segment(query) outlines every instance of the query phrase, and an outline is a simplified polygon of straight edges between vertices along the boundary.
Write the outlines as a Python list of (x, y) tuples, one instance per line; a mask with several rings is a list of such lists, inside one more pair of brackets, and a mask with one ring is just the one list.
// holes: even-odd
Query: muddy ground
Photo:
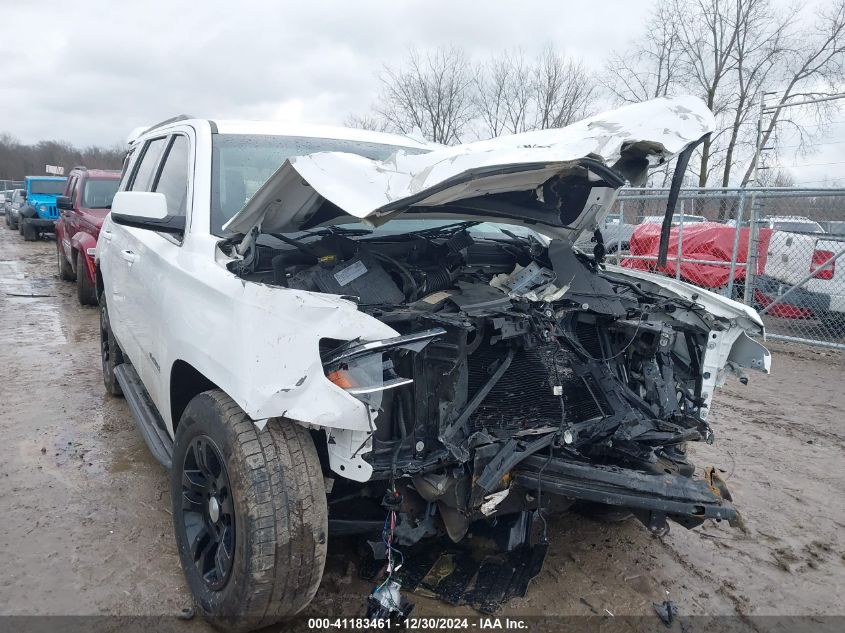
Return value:
[[(0, 615), (156, 615), (166, 620), (190, 604), (173, 541), (166, 472), (149, 454), (123, 400), (107, 397), (102, 386), (98, 350), (98, 311), (78, 306), (74, 285), (57, 280), (55, 242), (24, 243), (17, 233), (0, 226), (0, 535)], [(753, 629), (781, 628), (778, 620), (754, 617), (777, 615), (845, 615), (845, 363), (845, 354), (775, 343), (772, 376), (753, 375), (747, 388), (734, 381), (716, 395), (712, 422), (718, 439), (714, 446), (694, 446), (696, 463), (721, 467), (747, 525), (746, 532), (715, 523), (690, 532), (674, 524), (671, 534), (658, 540), (635, 520), (610, 526), (567, 515), (550, 521), (551, 552), (539, 577), (532, 584), (526, 597), (507, 604), (502, 615), (604, 616), (599, 625), (624, 616), (645, 616), (628, 622), (625, 628), (658, 630), (651, 603), (672, 599), (682, 616), (724, 615)], [(358, 579), (345, 550), (333, 546), (324, 582), (309, 615), (360, 615), (370, 585)], [(470, 610), (412, 596), (418, 615), (473, 614)], [(176, 625), (176, 630), (199, 631), (208, 627), (197, 619)]]

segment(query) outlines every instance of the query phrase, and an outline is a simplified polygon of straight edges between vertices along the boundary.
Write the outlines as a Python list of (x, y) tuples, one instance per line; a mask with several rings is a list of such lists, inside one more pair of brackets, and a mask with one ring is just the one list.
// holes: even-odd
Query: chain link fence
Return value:
[(610, 263), (670, 276), (735, 299), (753, 307), (764, 317), (769, 337), (845, 349), (845, 189), (750, 188), (702, 189), (682, 189), (674, 215), (666, 266), (657, 267), (657, 258), (661, 227), (669, 190), (628, 188), (621, 192), (602, 229)]
[(23, 181), (12, 180), (0, 179), (0, 191), (10, 190), (23, 188)]

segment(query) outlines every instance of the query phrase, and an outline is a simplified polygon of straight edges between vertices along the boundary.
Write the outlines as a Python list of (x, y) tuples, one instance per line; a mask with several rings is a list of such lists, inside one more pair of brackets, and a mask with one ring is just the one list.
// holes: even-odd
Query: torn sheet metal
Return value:
[[(413, 206), (445, 205), (470, 198), (507, 192), (534, 190), (554, 176), (574, 167), (581, 160), (590, 159), (617, 169), (628, 180), (635, 181), (643, 177), (648, 167), (664, 162), (715, 129), (715, 118), (700, 99), (690, 96), (680, 96), (633, 104), (589, 118), (561, 129), (540, 130), (439, 149), (423, 154), (410, 154), (400, 149), (388, 159), (379, 161), (344, 152), (322, 152), (293, 158), (285, 162), (224, 227), (227, 232), (245, 234), (258, 224), (266, 232), (296, 231), (312, 216), (325, 198), (353, 217), (382, 221)], [(586, 215), (596, 214), (598, 205), (587, 205), (579, 216), (566, 225), (574, 228), (582, 226)]]

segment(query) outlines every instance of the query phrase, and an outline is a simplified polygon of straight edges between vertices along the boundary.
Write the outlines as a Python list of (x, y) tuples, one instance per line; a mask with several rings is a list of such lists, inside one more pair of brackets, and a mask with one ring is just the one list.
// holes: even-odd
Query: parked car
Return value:
[(97, 301), (95, 285), (96, 281), (94, 258), (97, 240), (103, 221), (108, 213), (120, 179), (120, 171), (90, 170), (84, 167), (75, 167), (69, 174), (65, 189), (57, 199), (60, 217), (56, 224), (56, 240), (58, 273), (61, 280), (76, 281), (78, 299), (81, 305), (95, 305)]
[(0, 211), (2, 212), (7, 228), (10, 228), (9, 221), (8, 208), (10, 204), (15, 190), (13, 189), (1, 191), (0, 194)]
[(20, 209), (25, 205), (25, 191), (22, 189), (15, 189), (5, 203), (5, 211), (7, 227), (14, 230), (18, 230), (19, 225)]
[[(754, 298), (759, 305), (767, 306), (815, 271), (819, 271), (805, 281), (772, 309), (776, 315), (796, 318), (842, 319), (845, 314), (845, 267), (842, 260), (835, 259), (845, 247), (845, 238), (826, 234), (821, 231), (809, 230), (800, 232), (775, 230), (766, 244), (767, 250), (765, 264), (762, 273), (756, 280)], [(800, 228), (806, 228), (808, 224), (801, 224)]]
[[(475, 522), (525, 520), (554, 508), (630, 511), (658, 534), (668, 529), (667, 518), (689, 529), (709, 519), (737, 522), (737, 514), (715, 469), (696, 479), (685, 442), (714, 439), (707, 422), (714, 388), (741, 366), (768, 371), (771, 356), (752, 336), (763, 335), (763, 323), (751, 308), (675, 280), (616, 267), (597, 267), (571, 246), (612, 203), (624, 182), (644, 179), (647, 168), (687, 149), (715, 127), (715, 120), (700, 99), (677, 97), (636, 104), (568, 126), (437, 150), (405, 137), (351, 129), (234, 121), (170, 120), (133, 139), (119, 189), (101, 230), (96, 260), (101, 319), (101, 355), (106, 391), (124, 396), (151, 451), (169, 470), (178, 554), (198, 609), (221, 626), (262, 627), (305, 608), (321, 583), (327, 539), (338, 533), (382, 534), (394, 550), (436, 534), (460, 541)], [(391, 572), (370, 597), (388, 613), (399, 608)], [(525, 543), (514, 521), (514, 540)]]
[(841, 220), (836, 220), (832, 221), (825, 221), (820, 223), (825, 233), (841, 236), (845, 236), (845, 221)]
[(53, 233), (55, 229), (55, 223), (58, 218), (58, 212), (56, 204), (56, 197), (62, 193), (66, 181), (66, 177), (26, 176), (25, 181), (24, 195), (25, 203), (19, 210), (18, 224), (20, 232), (26, 241), (36, 241), (42, 233)]
[[(622, 251), (628, 251), (630, 244), (630, 239), (636, 227), (625, 222), (621, 214), (608, 214), (600, 224), (601, 233), (606, 253), (613, 254)], [(584, 235), (580, 237), (576, 246), (584, 252), (592, 252), (592, 246), (595, 241), (591, 235)]]

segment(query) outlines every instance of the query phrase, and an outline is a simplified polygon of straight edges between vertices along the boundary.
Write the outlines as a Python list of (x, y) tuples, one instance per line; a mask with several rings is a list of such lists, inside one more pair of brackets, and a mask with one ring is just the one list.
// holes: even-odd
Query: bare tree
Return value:
[(767, 187), (791, 187), (795, 185), (795, 180), (793, 174), (788, 170), (784, 168), (761, 171), (757, 185)]
[(549, 45), (541, 54), (535, 67), (533, 81), (534, 98), (536, 103), (536, 118), (534, 127), (541, 129), (562, 127), (582, 119), (588, 114), (597, 91), (597, 83), (580, 61), (564, 58)]
[(511, 133), (517, 133), (526, 131), (531, 127), (530, 114), (532, 104), (531, 71), (522, 52), (518, 51), (510, 55), (510, 70), (508, 78), (505, 103), (506, 122), (506, 130)]
[(348, 115), (344, 121), (344, 125), (348, 127), (361, 129), (380, 132), (388, 131), (389, 125), (387, 121), (383, 118), (371, 113), (366, 113), (360, 115), (352, 114)]
[[(679, 37), (682, 54), (681, 67), (712, 112), (718, 116), (727, 109), (730, 80), (736, 64), (735, 47), (742, 24), (741, 17), (743, 0), (673, 0), (679, 27)], [(699, 186), (706, 186), (710, 173), (709, 163), (715, 138), (709, 137), (702, 144), (700, 152)]]
[(7, 179), (20, 180), (28, 175), (43, 175), (47, 164), (63, 166), (67, 172), (76, 165), (85, 165), (91, 168), (108, 169), (120, 169), (126, 149), (122, 146), (117, 144), (107, 148), (92, 146), (84, 148), (77, 148), (66, 142), (60, 141), (42, 141), (32, 145), (23, 144), (10, 135), (3, 133), (0, 136), (0, 178)]
[(472, 70), (466, 55), (461, 49), (453, 46), (439, 48), (431, 52), (421, 53), (414, 49), (410, 50), (405, 64), (399, 67), (385, 66), (380, 76), (382, 91), (374, 110), (391, 127), (408, 135), (419, 129), (425, 137), (435, 142), (446, 144), (459, 143), (462, 135), (475, 113), (472, 91)]
[(505, 114), (508, 89), (507, 85), (510, 80), (510, 64), (506, 54), (491, 59), (487, 62), (479, 65), (476, 69), (474, 84), (475, 91), (474, 96), (477, 110), (485, 134), (490, 137), (497, 137), (505, 131)]
[[(825, 89), (832, 91), (845, 79), (845, 0), (837, 0), (832, 6), (819, 12), (812, 33), (797, 33), (785, 48), (782, 76), (784, 86), (761, 132), (760, 147), (766, 147), (775, 136), (777, 124), (782, 120), (786, 109), (792, 103), (829, 94)], [(759, 157), (755, 152), (742, 179), (743, 186), (750, 181)]]
[(618, 102), (638, 102), (672, 94), (678, 83), (680, 59), (680, 43), (678, 35), (678, 21), (673, 4), (667, 1), (662, 1), (657, 4), (646, 26), (647, 37), (623, 53), (614, 52), (605, 65), (605, 70), (601, 83)]
[(476, 108), (484, 132), (492, 138), (505, 133), (517, 133), (529, 130), (532, 107), (531, 71), (522, 51), (505, 52), (477, 67), (473, 85)]
[[(734, 93), (728, 108), (731, 112), (722, 172), (722, 187), (729, 185), (739, 143), (743, 140), (743, 133), (753, 129), (752, 123), (757, 109), (759, 96), (769, 82), (783, 55), (789, 30), (793, 22), (794, 12), (782, 15), (774, 8), (769, 0), (741, 0), (738, 4), (736, 40), (733, 52), (734, 64)], [(752, 143), (756, 134), (745, 134)]]

